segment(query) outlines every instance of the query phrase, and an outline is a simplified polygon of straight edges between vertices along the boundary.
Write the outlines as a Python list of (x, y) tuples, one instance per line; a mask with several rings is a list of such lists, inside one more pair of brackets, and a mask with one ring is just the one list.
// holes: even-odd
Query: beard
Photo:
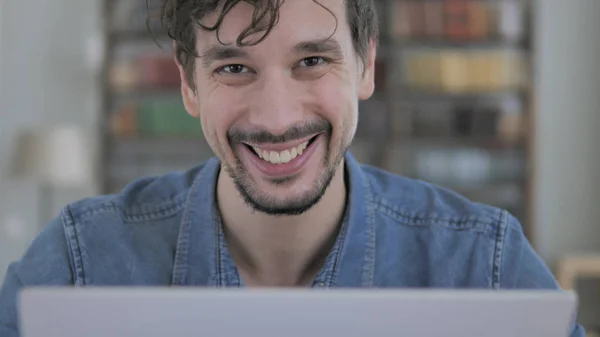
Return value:
[[(282, 143), (322, 133), (326, 139), (326, 150), (321, 160), (322, 172), (312, 184), (311, 188), (300, 195), (284, 199), (274, 197), (258, 189), (257, 185), (249, 175), (246, 169), (236, 154), (234, 165), (224, 165), (225, 170), (232, 179), (236, 188), (247, 205), (255, 211), (276, 216), (289, 216), (302, 214), (309, 210), (321, 200), (330, 185), (341, 162), (349, 146), (341, 142), (336, 155), (331, 157), (331, 146), (332, 128), (331, 124), (325, 121), (315, 123), (291, 128), (285, 134), (276, 136), (264, 131), (246, 132), (239, 130), (229, 130), (228, 135), (229, 144), (232, 149), (235, 144), (244, 142), (257, 143)], [(273, 179), (269, 182), (276, 188), (290, 186), (296, 181), (296, 175), (279, 179)]]

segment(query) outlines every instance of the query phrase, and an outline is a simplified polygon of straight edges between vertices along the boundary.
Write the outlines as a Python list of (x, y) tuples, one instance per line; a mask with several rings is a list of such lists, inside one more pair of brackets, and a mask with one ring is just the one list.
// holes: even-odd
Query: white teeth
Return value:
[(275, 164), (277, 164), (281, 162), (280, 156), (278, 152), (271, 151), (270, 153), (270, 157), (269, 161)]
[(307, 142), (304, 143), (298, 146), (297, 153), (298, 151), (298, 155), (301, 155), (306, 148), (308, 144), (307, 143)]
[(258, 147), (253, 147), (254, 151), (257, 153), (260, 158), (271, 163), (276, 164), (287, 163), (299, 156), (302, 155), (303, 151), (307, 148), (309, 142), (305, 142), (295, 147), (279, 152), (275, 151), (271, 151), (263, 150)]
[(286, 163), (290, 161), (291, 159), (291, 155), (290, 151), (286, 150), (280, 153), (280, 157), (281, 163)]
[(255, 147), (253, 147), (254, 150), (261, 159), (263, 158), (263, 153), (259, 148)]

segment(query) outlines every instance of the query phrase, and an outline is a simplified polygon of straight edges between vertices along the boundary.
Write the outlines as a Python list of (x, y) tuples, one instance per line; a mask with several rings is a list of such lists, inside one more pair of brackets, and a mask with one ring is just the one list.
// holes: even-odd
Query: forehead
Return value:
[[(345, 11), (345, 0), (285, 0), (279, 11), (279, 18), (276, 24), (266, 38), (257, 46), (266, 45), (268, 49), (277, 46), (281, 48), (288, 44), (293, 46), (296, 42), (327, 38), (334, 35), (338, 40), (351, 39)], [(199, 31), (197, 42), (197, 46), (199, 50), (212, 46), (221, 42), (227, 44), (235, 44), (237, 37), (252, 24), (255, 7), (247, 2), (242, 1), (227, 13), (218, 29), (218, 38), (216, 32)], [(203, 25), (212, 26), (217, 20), (220, 13), (211, 13), (202, 19)], [(249, 42), (262, 37), (265, 32), (261, 32), (249, 37)]]

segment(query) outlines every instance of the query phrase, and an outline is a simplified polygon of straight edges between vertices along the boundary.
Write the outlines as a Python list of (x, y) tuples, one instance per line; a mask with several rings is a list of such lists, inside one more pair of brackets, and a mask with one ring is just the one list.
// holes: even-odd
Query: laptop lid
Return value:
[(577, 299), (573, 292), (551, 291), (420, 290), (393, 290), (339, 289), (321, 290), (261, 289), (131, 288), (41, 288), (24, 290), (20, 297), (20, 329), (23, 337), (125, 337), (206, 336), (299, 337), (316, 336), (365, 337), (369, 336), (386, 337), (408, 336), (415, 337), (491, 337), (527, 336), (566, 337), (574, 316)]

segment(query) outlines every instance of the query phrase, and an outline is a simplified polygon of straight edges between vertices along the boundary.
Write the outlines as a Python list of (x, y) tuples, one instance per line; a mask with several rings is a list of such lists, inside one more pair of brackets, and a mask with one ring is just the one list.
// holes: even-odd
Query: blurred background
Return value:
[[(371, 100), (362, 103), (358, 135), (350, 151), (361, 161), (401, 174), (449, 187), (474, 200), (506, 208), (521, 220), (527, 237), (564, 286), (573, 286), (581, 295), (581, 320), (591, 331), (600, 327), (600, 259), (600, 146), (600, 68), (600, 0), (376, 0), (380, 13), (382, 35), (377, 64), (377, 92)], [(150, 21), (154, 39), (146, 30), (146, 9), (145, 0), (1, 0), (0, 5), (0, 278), (11, 260), (18, 259), (39, 230), (69, 202), (92, 195), (117, 192), (135, 178), (188, 168), (212, 155), (202, 138), (200, 124), (184, 112), (179, 89), (179, 76), (170, 55), (170, 42), (155, 19)], [(159, 2), (150, 3), (151, 12)]]

